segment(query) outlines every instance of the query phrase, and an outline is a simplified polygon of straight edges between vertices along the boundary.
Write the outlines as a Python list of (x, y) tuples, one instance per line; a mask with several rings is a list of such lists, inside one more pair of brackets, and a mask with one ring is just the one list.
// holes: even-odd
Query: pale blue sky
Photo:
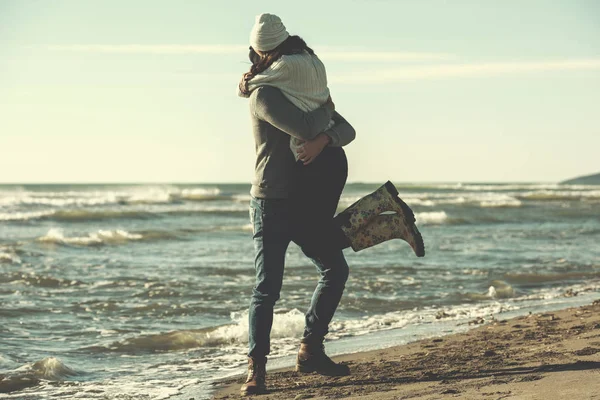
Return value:
[(516, 1), (268, 1), (56, 1), (0, 0), (0, 182), (248, 182), (253, 174), (254, 148), (249, 122), (247, 101), (234, 95), (238, 79), (248, 68), (247, 55), (248, 37), (256, 14), (267, 12), (279, 14), (291, 33), (301, 35), (325, 62), (336, 108), (357, 128), (357, 140), (346, 148), (350, 164), (350, 181), (557, 181), (576, 175), (600, 171), (600, 3), (595, 1)]

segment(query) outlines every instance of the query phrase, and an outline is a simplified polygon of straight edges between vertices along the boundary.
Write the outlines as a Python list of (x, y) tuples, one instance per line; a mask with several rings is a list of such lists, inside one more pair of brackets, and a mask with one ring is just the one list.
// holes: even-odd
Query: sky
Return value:
[(249, 69), (247, 54), (249, 35), (256, 15), (265, 12), (279, 14), (290, 33), (302, 36), (326, 65), (330, 90), (337, 109), (356, 129), (357, 139), (347, 147), (350, 182), (551, 182), (600, 171), (600, 2), (593, 0), (446, 0), (395, 1), (375, 0), (285, 1), (97, 0), (0, 0), (0, 183), (191, 182), (249, 182), (253, 176), (255, 157), (247, 100), (236, 96), (238, 78)]

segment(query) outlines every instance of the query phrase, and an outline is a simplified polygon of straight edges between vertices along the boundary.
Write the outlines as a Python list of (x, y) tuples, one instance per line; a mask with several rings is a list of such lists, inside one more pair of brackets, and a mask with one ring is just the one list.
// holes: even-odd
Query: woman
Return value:
[[(300, 110), (275, 80), (248, 90), (253, 78), (266, 71), (285, 56), (298, 55), (312, 61), (317, 71), (319, 66), (314, 54), (299, 37), (290, 36), (278, 17), (268, 14), (258, 16), (251, 35), (251, 70), (244, 75), (239, 87), (241, 94), (249, 97), (252, 123), (256, 146), (257, 159), (252, 189), (251, 212), (255, 250), (256, 284), (253, 291), (249, 315), (249, 372), (247, 382), (241, 387), (242, 395), (266, 392), (265, 378), (266, 357), (269, 352), (269, 339), (273, 315), (273, 307), (279, 296), (283, 274), (285, 253), (290, 241), (295, 241), (311, 259), (321, 274), (321, 278), (313, 296), (306, 318), (306, 326), (298, 357), (297, 370), (304, 372), (316, 371), (328, 375), (344, 375), (349, 373), (347, 366), (335, 363), (324, 353), (323, 338), (343, 292), (348, 273), (348, 267), (341, 249), (356, 244), (354, 238), (372, 223), (377, 224), (380, 212), (399, 210), (398, 215), (403, 212), (387, 186), (355, 204), (334, 222), (333, 218), (347, 175), (347, 161), (341, 147), (354, 139), (354, 130), (340, 114), (334, 112), (334, 106), (329, 96), (323, 105), (311, 110)], [(290, 137), (306, 144), (296, 147), (297, 163), (290, 148)]]

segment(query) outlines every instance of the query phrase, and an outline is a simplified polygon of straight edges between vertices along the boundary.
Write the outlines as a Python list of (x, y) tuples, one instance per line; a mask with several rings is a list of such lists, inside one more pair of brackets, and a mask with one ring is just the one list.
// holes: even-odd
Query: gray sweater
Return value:
[[(255, 167), (255, 174), (252, 184), (251, 195), (257, 198), (287, 198), (293, 185), (293, 170), (295, 163), (294, 157), (289, 146), (290, 136), (306, 141), (315, 138), (319, 133), (323, 132), (331, 138), (330, 146), (341, 147), (351, 142), (355, 136), (355, 130), (342, 116), (326, 105), (309, 112), (304, 112), (292, 104), (282, 93), (279, 89), (268, 86), (262, 86), (252, 91), (250, 98), (250, 104), (251, 120), (257, 157)], [(325, 130), (332, 118), (336, 124), (330, 129)]]

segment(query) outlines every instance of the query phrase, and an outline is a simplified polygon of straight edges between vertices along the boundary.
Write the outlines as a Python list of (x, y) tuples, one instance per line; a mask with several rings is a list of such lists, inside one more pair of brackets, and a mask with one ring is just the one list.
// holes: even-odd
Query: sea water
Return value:
[[(214, 184), (202, 185), (0, 185), (0, 398), (23, 399), (68, 398), (79, 399), (133, 399), (204, 398), (210, 395), (211, 381), (244, 370), (248, 328), (247, 309), (254, 280), (252, 231), (248, 215), (249, 185)], [(481, 321), (590, 302), (600, 297), (600, 187), (551, 184), (457, 184), (397, 184), (401, 196), (413, 209), (426, 244), (426, 258), (416, 258), (406, 243), (397, 239), (361, 252), (345, 251), (351, 270), (346, 290), (331, 327), (326, 348), (336, 354), (394, 345), (424, 337), (467, 329), (473, 320)], [(319, 275), (294, 244), (288, 250), (282, 298), (276, 305), (269, 367), (291, 363), (303, 329), (304, 315)], [(340, 205), (340, 210), (379, 186), (375, 184), (347, 184)]]

